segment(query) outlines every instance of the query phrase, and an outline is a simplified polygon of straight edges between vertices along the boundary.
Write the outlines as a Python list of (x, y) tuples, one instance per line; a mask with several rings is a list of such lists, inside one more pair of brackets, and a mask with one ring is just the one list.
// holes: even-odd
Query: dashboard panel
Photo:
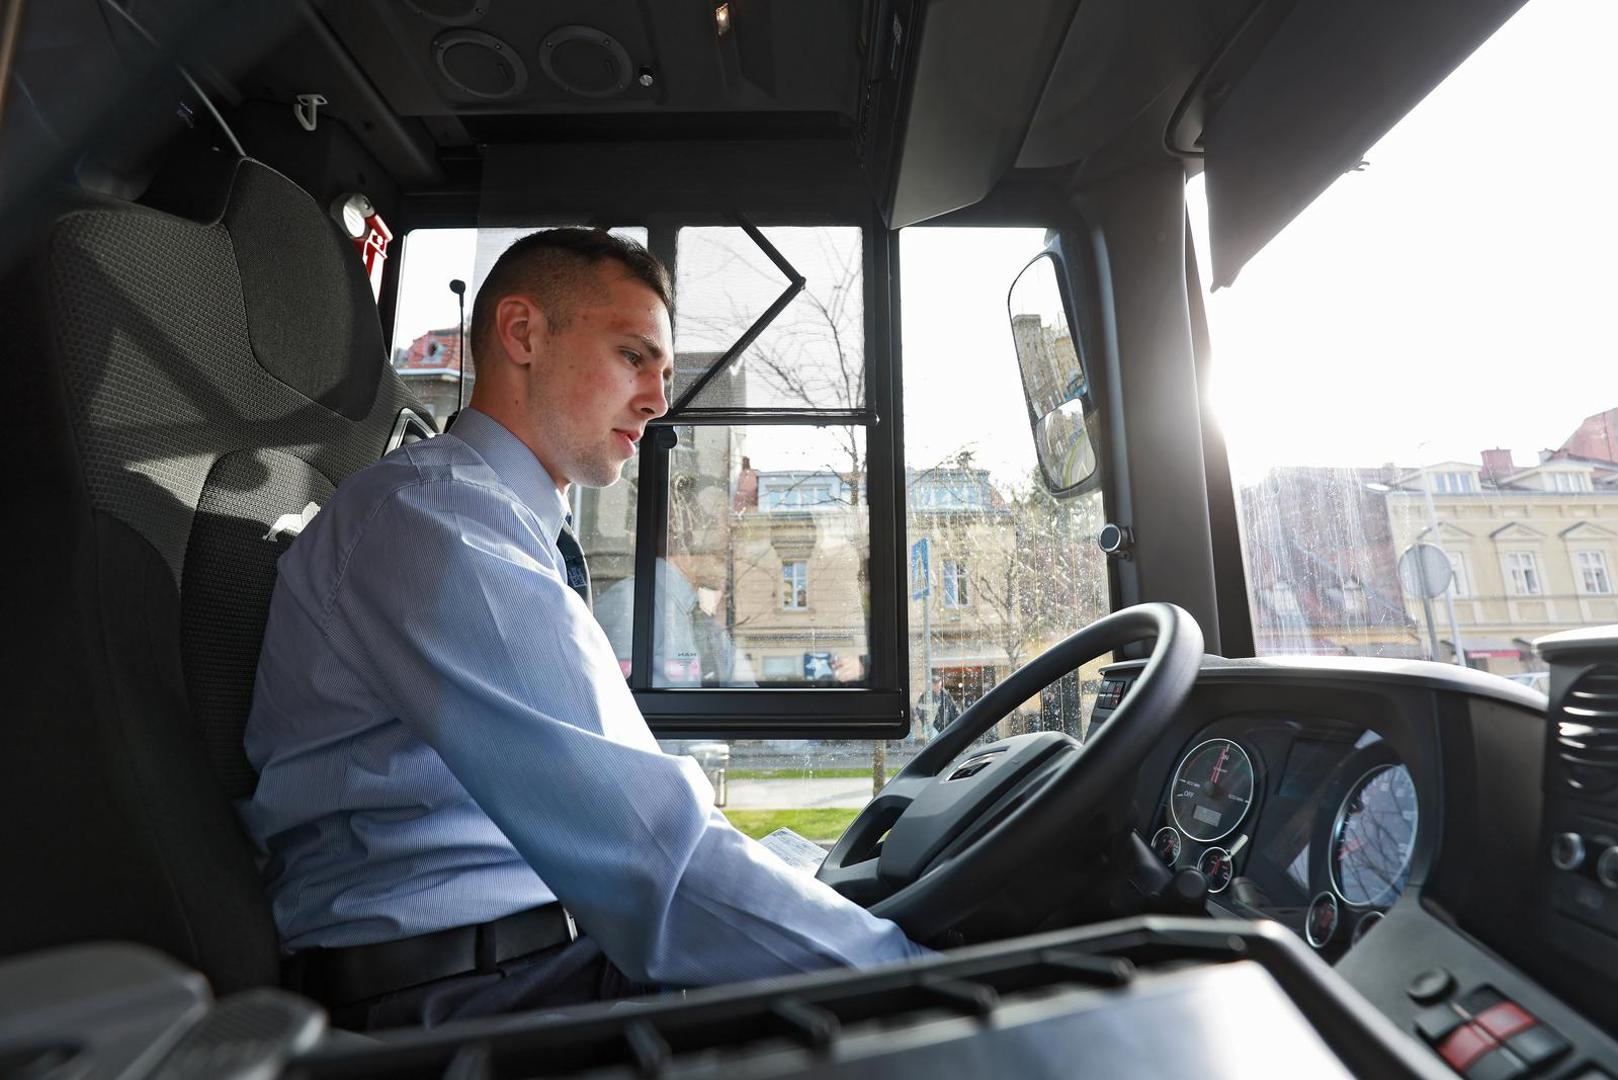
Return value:
[[(1575, 1080), (1618, 1076), (1618, 872), (1603, 878), (1601, 858), (1571, 859), (1566, 852), (1581, 846), (1618, 865), (1618, 812), (1618, 795), (1594, 790), (1592, 768), (1617, 791), (1618, 737), (1618, 665), (1582, 654), (1553, 666), (1550, 698), (1505, 680), (1448, 665), (1353, 658), (1206, 659), (1196, 685), (1132, 778), (1135, 830), (1165, 865), (1201, 869), (1209, 880), (1208, 914), (1271, 919), (1297, 934), (1386, 1016), (1423, 1043), (1456, 1073)], [(1091, 726), (1127, 722), (1128, 688), (1142, 664), (1125, 662), (1107, 666)], [(1611, 713), (1610, 738), (1591, 718), (1599, 705)], [(1618, 656), (1618, 635), (1609, 635), (1602, 656)], [(1477, 1061), (1455, 1056), (1470, 1038)], [(1487, 1028), (1508, 1015), (1515, 1033)]]
[(1374, 728), (1331, 719), (1239, 715), (1222, 718), (1197, 732), (1187, 744), (1160, 799), (1150, 832), (1153, 851), (1170, 869), (1196, 868), (1206, 880), (1213, 913), (1270, 918), (1288, 927), (1330, 959), (1362, 940), (1404, 892), (1422, 835), (1417, 783), (1403, 759)]

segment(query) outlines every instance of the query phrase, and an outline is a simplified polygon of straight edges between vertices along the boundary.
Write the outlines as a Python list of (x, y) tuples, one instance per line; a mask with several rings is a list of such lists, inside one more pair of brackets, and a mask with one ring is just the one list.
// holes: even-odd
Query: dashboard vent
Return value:
[(1602, 665), (1589, 670), (1570, 686), (1561, 698), (1557, 728), (1557, 752), (1562, 764), (1562, 778), (1567, 787), (1589, 796), (1608, 796), (1618, 785), (1618, 665)]

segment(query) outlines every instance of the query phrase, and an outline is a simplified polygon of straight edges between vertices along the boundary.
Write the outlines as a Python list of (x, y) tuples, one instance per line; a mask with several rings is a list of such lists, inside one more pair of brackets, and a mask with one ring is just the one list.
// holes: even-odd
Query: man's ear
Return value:
[(527, 297), (514, 294), (500, 298), (495, 313), (495, 332), (502, 350), (512, 362), (525, 367), (537, 358), (542, 341), (544, 325), (543, 316), (536, 305)]

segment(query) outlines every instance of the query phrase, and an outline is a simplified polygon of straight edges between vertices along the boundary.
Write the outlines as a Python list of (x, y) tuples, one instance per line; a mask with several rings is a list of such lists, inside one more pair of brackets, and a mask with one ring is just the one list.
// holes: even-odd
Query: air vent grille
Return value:
[(1591, 669), (1578, 678), (1562, 696), (1558, 711), (1557, 750), (1562, 766), (1562, 780), (1567, 787), (1588, 796), (1610, 798), (1618, 787), (1618, 665), (1602, 665)]

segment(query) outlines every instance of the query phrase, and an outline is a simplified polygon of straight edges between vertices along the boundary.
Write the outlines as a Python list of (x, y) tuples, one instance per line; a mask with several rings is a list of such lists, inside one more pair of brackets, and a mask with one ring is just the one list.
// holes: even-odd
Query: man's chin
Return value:
[(580, 470), (581, 474), (575, 477), (573, 482), (579, 486), (593, 488), (607, 488), (620, 480), (624, 462), (616, 463), (598, 463), (585, 470)]

